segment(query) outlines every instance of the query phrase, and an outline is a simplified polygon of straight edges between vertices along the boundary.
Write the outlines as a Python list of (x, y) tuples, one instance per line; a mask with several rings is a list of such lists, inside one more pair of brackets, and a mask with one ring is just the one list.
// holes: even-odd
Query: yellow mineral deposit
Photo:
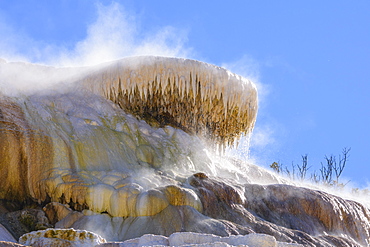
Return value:
[(202, 212), (202, 205), (199, 198), (198, 197), (194, 191), (189, 189), (178, 187), (180, 186), (173, 185), (169, 185), (164, 188), (164, 192), (171, 205), (177, 206), (186, 205), (190, 206), (196, 209), (200, 212)]
[(137, 216), (151, 216), (156, 214), (160, 212), (168, 206), (169, 204), (168, 200), (166, 198), (163, 193), (157, 190), (153, 189), (154, 190), (149, 190), (139, 194), (137, 198), (136, 205), (136, 210)]
[(111, 206), (110, 211), (111, 215), (122, 217), (125, 217), (132, 216), (136, 215), (136, 203), (137, 197), (140, 192), (140, 189), (133, 186), (128, 185), (120, 188), (114, 191), (110, 199), (110, 204)]

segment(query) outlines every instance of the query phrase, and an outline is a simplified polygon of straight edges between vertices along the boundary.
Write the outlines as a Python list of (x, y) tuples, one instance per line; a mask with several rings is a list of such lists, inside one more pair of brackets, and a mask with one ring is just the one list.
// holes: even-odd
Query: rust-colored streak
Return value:
[(0, 198), (23, 201), (31, 196), (34, 199), (44, 200), (46, 196), (45, 192), (40, 183), (41, 178), (40, 175), (51, 164), (53, 155), (52, 150), (52, 144), (48, 137), (31, 128), (26, 120), (25, 115), (20, 106), (14, 101), (6, 97), (0, 97), (0, 104), (1, 113), (0, 124), (0, 172), (1, 176), (0, 183)]

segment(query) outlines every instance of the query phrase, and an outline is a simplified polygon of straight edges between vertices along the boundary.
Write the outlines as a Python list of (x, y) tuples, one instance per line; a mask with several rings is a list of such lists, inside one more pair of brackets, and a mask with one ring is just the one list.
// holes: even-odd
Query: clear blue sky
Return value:
[(338, 155), (344, 147), (352, 148), (347, 166), (342, 177), (354, 181), (356, 186), (368, 186), (370, 171), (370, 5), (369, 0), (343, 1), (339, 0), (325, 1), (272, 1), (190, 1), (147, 1), (139, 0), (115, 1), (66, 0), (62, 1), (36, 0), (0, 0), (0, 56), (9, 60), (25, 60), (42, 63), (59, 64), (93, 63), (101, 60), (90, 53), (100, 53), (103, 61), (120, 56), (151, 53), (152, 54), (184, 56), (227, 67), (246, 76), (251, 76), (260, 83), (261, 99), (260, 109), (256, 127), (256, 137), (250, 154), (262, 165), (267, 167), (275, 160), (287, 165), (300, 162), (301, 154), (307, 154), (313, 169), (318, 169), (325, 155)]

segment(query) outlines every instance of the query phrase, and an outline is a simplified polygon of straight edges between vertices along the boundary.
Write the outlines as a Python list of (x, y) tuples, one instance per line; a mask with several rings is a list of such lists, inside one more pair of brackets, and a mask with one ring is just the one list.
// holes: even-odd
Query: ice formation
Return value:
[[(52, 225), (61, 228), (72, 228), (92, 231), (111, 241), (122, 241), (140, 237), (146, 234), (162, 235), (167, 237), (176, 232), (188, 232), (218, 235), (220, 246), (234, 245), (224, 238), (231, 235), (266, 234), (274, 246), (288, 246), (292, 244), (301, 244), (309, 246), (351, 246), (368, 245), (370, 236), (370, 210), (358, 203), (316, 191), (281, 184), (284, 180), (254, 165), (228, 157), (212, 156), (205, 143), (213, 142), (220, 147), (233, 144), (242, 135), (249, 135), (255, 123), (257, 108), (257, 92), (253, 83), (222, 68), (192, 60), (154, 57), (127, 58), (98, 66), (79, 68), (55, 68), (29, 64), (0, 62), (0, 71), (0, 200), (15, 202), (25, 206), (32, 201), (42, 206)], [(49, 79), (56, 83), (50, 88), (34, 89), (18, 93), (3, 87), (5, 81), (27, 81), (24, 85), (43, 82)], [(271, 183), (280, 185), (262, 185)]]

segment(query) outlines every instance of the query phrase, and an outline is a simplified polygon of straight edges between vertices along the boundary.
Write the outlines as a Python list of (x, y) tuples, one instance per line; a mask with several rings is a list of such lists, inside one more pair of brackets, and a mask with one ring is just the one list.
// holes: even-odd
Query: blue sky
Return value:
[(319, 169), (325, 155), (338, 155), (345, 146), (351, 148), (348, 164), (342, 176), (346, 180), (351, 180), (355, 186), (364, 187), (368, 186), (370, 171), (370, 103), (370, 0), (346, 1), (335, 0), (329, 1), (198, 1), (148, 1), (138, 0), (116, 1), (101, 1), (79, 0), (52, 1), (42, 0), (15, 1), (0, 0), (0, 56), (10, 61), (26, 61), (57, 65), (93, 64), (125, 56), (151, 54), (187, 57), (226, 67), (233, 71), (252, 78), (259, 83), (260, 97), (260, 107), (251, 154), (260, 165), (267, 167), (275, 160), (289, 166), (292, 162), (299, 163), (303, 154), (307, 154), (312, 170)]

